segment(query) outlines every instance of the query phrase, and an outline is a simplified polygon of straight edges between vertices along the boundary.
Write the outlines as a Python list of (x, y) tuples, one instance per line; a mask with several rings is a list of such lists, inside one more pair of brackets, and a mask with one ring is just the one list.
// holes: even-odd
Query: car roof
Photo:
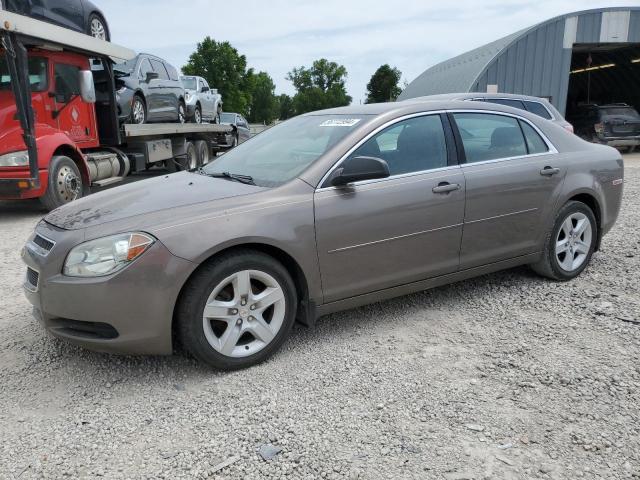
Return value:
[(468, 93), (453, 93), (433, 95), (431, 96), (417, 97), (411, 100), (428, 100), (437, 98), (440, 99), (472, 99), (476, 98), (497, 99), (509, 99), (531, 101), (549, 104), (548, 100), (540, 97), (519, 94), (501, 93), (493, 93), (472, 92)]

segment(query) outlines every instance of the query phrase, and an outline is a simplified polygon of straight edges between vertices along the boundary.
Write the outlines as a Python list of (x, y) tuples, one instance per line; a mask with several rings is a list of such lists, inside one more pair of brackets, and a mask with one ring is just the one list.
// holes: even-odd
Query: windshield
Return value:
[[(47, 78), (47, 60), (40, 57), (30, 57), (28, 61), (29, 73), (29, 80), (32, 92), (39, 92), (46, 91), (48, 87)], [(11, 90), (11, 80), (7, 63), (4, 53), (0, 57), (0, 90)]]
[(182, 80), (183, 85), (185, 89), (190, 90), (197, 90), (197, 79), (192, 77), (183, 77)]
[(222, 113), (220, 116), (220, 122), (222, 123), (226, 123), (230, 124), (235, 123), (235, 114), (233, 113)]
[(635, 118), (639, 118), (640, 116), (634, 108), (630, 107), (605, 107), (601, 109), (602, 114), (608, 116), (625, 116)]
[(125, 75), (130, 75), (135, 68), (137, 61), (137, 56), (136, 58), (123, 62), (125, 63), (115, 64), (113, 67), (114, 72), (120, 76)]
[(362, 125), (368, 116), (319, 115), (298, 117), (273, 127), (226, 153), (213, 162), (204, 167), (204, 173), (209, 174), (228, 172), (235, 175), (251, 176), (256, 185), (266, 187), (277, 187), (297, 177), (315, 161), (346, 136)]

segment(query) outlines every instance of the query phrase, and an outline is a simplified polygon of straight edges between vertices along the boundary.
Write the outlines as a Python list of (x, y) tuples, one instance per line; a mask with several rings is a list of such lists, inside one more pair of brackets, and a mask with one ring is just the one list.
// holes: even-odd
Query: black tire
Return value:
[(174, 173), (179, 171), (188, 170), (198, 167), (198, 153), (195, 146), (193, 142), (187, 141), (185, 147), (186, 155), (179, 158), (170, 159), (166, 161), (166, 167), (169, 172)]
[[(128, 123), (133, 124), (143, 124), (147, 123), (148, 119), (148, 115), (146, 103), (143, 97), (139, 94), (135, 94), (132, 101), (131, 111)], [(140, 108), (140, 110), (137, 109)]]
[(210, 150), (209, 146), (207, 142), (203, 140), (195, 141), (195, 147), (197, 154), (198, 166), (202, 166), (207, 164), (210, 160)]
[[(235, 370), (249, 367), (265, 361), (277, 351), (287, 339), (294, 323), (297, 309), (297, 299), (295, 285), (287, 270), (272, 257), (256, 251), (245, 249), (224, 254), (203, 265), (192, 277), (185, 286), (181, 294), (176, 311), (177, 331), (182, 346), (197, 359), (217, 369), (224, 370)], [(284, 294), (285, 300), (285, 318), (277, 334), (264, 348), (253, 355), (241, 358), (226, 356), (215, 350), (208, 342), (205, 335), (202, 316), (208, 297), (215, 287), (226, 278), (243, 270), (256, 270), (264, 272), (276, 279)]]
[[(110, 34), (107, 22), (102, 16), (96, 13), (93, 13), (89, 16), (87, 30), (87, 34), (96, 38), (102, 39), (108, 42), (110, 41)], [(101, 24), (104, 31), (104, 38), (98, 35), (94, 30), (94, 22)]]
[(216, 124), (220, 124), (221, 122), (221, 118), (222, 110), (219, 108), (216, 113), (215, 118), (214, 116), (213, 123)]
[(70, 158), (66, 156), (54, 156), (50, 162), (49, 171), (49, 176), (46, 193), (40, 200), (42, 204), (47, 211), (52, 211), (83, 196), (84, 192), (83, 180), (79, 169), (75, 162)]
[(196, 105), (193, 118), (192, 117), (192, 122), (198, 124), (202, 124), (203, 120), (202, 119), (202, 111), (200, 105)]
[[(539, 262), (531, 265), (531, 268), (540, 275), (554, 280), (564, 282), (569, 281), (577, 277), (586, 269), (590, 262), (598, 240), (599, 228), (594, 212), (586, 204), (576, 201), (570, 201), (560, 209), (556, 217), (553, 227), (547, 236), (544, 246), (543, 256)], [(572, 271), (568, 271), (562, 267), (556, 253), (556, 243), (564, 222), (568, 217), (575, 213), (581, 213), (585, 215), (590, 223), (592, 231), (589, 249), (585, 260), (580, 267)]]

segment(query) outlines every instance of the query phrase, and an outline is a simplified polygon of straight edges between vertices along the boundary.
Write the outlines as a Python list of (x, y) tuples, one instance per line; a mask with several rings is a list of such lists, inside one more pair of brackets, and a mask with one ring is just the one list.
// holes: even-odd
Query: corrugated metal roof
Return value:
[[(640, 7), (612, 7), (575, 12), (556, 17), (522, 30), (431, 67), (410, 83), (397, 100), (404, 100), (421, 96), (445, 93), (462, 93), (472, 91), (477, 85), (480, 78), (501, 55), (514, 47), (520, 40), (556, 22), (564, 22), (565, 18), (578, 17), (580, 21), (577, 26), (577, 43), (586, 42), (596, 42), (600, 39), (591, 38), (600, 35), (600, 20), (603, 12), (632, 11), (630, 25), (629, 42), (639, 34), (632, 30), (640, 21), (637, 15), (640, 11)], [(546, 54), (540, 61), (550, 57)], [(529, 93), (527, 92), (513, 92), (517, 93)]]

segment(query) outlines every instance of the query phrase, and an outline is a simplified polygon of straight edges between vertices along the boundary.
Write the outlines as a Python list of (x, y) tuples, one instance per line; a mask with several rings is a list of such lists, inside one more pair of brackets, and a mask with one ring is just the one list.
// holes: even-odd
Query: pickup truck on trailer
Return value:
[(45, 207), (50, 210), (88, 194), (95, 188), (105, 187), (121, 181), (132, 172), (144, 170), (162, 163), (171, 171), (184, 168), (194, 168), (208, 162), (211, 154), (232, 147), (235, 136), (234, 127), (225, 125), (167, 124), (121, 125), (118, 119), (113, 62), (134, 58), (136, 53), (126, 48), (34, 19), (0, 10), (0, 200), (39, 198)]

